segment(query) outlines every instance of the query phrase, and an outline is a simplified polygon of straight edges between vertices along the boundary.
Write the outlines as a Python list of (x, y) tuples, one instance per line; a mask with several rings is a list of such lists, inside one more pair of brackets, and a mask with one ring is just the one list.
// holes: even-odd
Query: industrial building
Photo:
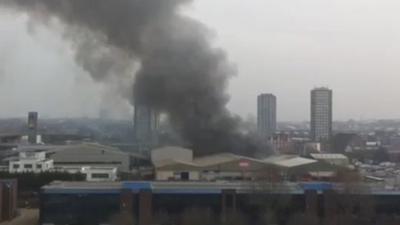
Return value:
[[(124, 182), (90, 183), (80, 182), (76, 183), (56, 182), (50, 185), (43, 187), (41, 197), (40, 224), (83, 224), (87, 225), (110, 224), (110, 220), (124, 214), (124, 220), (129, 219), (125, 216), (130, 214), (135, 221), (133, 224), (145, 225), (156, 224), (162, 217), (157, 215), (171, 215), (171, 224), (176, 224), (178, 217), (185, 214), (188, 209), (196, 208), (198, 213), (202, 210), (208, 209), (217, 215), (227, 216), (233, 211), (248, 213), (250, 217), (258, 212), (257, 207), (264, 207), (260, 205), (253, 205), (251, 211), (247, 210), (250, 205), (249, 198), (254, 194), (271, 194), (272, 198), (278, 198), (283, 195), (291, 195), (291, 204), (286, 205), (288, 209), (300, 212), (307, 209), (303, 195), (306, 187), (294, 184), (288, 185), (277, 185), (266, 193), (266, 189), (260, 188), (250, 183), (181, 182)], [(271, 198), (265, 196), (255, 195), (258, 199)]]
[(316, 159), (314, 160), (322, 161), (328, 163), (332, 165), (343, 167), (349, 167), (350, 165), (350, 161), (348, 157), (342, 154), (328, 153), (319, 153), (317, 154), (310, 154), (311, 158)]
[(59, 169), (73, 167), (83, 167), (87, 166), (96, 167), (114, 167), (118, 169), (118, 171), (125, 172), (129, 172), (133, 169), (131, 164), (135, 157), (129, 153), (123, 152), (115, 148), (107, 146), (94, 143), (81, 143), (83, 144), (58, 146), (54, 148), (50, 154), (50, 158), (54, 160), (54, 165), (56, 169)]
[(86, 181), (94, 182), (107, 181), (116, 181), (118, 178), (117, 172), (117, 168), (115, 167), (82, 167), (80, 173), (84, 174), (86, 177)]
[(334, 177), (338, 167), (325, 162), (293, 155), (284, 155), (272, 156), (265, 159), (259, 159), (228, 153), (221, 153), (195, 158), (193, 158), (193, 154), (191, 150), (177, 147), (166, 147), (168, 148), (157, 149), (152, 152), (152, 160), (155, 170), (155, 176), (156, 180), (175, 180), (198, 181), (239, 180), (285, 180), (318, 179), (328, 179)]
[(277, 156), (272, 156), (265, 159), (264, 158), (264, 162), (274, 165), (279, 168), (280, 173), (283, 177), (283, 180), (297, 181), (302, 180), (329, 180), (335, 177), (338, 168), (336, 166), (320, 161), (313, 159), (306, 158), (295, 155), (279, 155)]
[[(287, 224), (291, 216), (302, 215), (311, 216), (319, 220), (333, 221), (344, 215), (349, 215), (354, 218), (360, 218), (364, 221), (376, 221), (380, 215), (398, 215), (400, 192), (381, 189), (374, 189), (366, 194), (347, 194), (339, 184), (320, 182), (278, 183), (238, 182), (110, 182), (103, 183), (69, 182), (56, 182), (42, 188), (40, 212), (40, 224), (83, 224), (87, 225), (112, 224), (114, 220), (132, 221), (132, 224), (144, 225), (159, 224), (179, 224), (183, 216), (187, 216), (191, 209), (196, 209), (195, 214), (189, 214), (195, 217), (197, 223), (199, 219), (208, 220), (203, 212), (211, 212), (215, 217), (216, 221), (206, 224), (219, 224), (233, 216), (238, 215), (249, 224), (266, 224), (263, 220), (266, 210), (274, 210), (276, 218), (276, 224)], [(275, 208), (269, 208), (270, 203), (277, 204)], [(366, 224), (361, 222), (356, 224)]]
[(215, 154), (203, 157), (193, 158), (193, 154), (192, 150), (178, 147), (165, 147), (167, 148), (156, 149), (152, 151), (152, 160), (155, 170), (155, 176), (156, 180), (206, 180), (210, 181), (219, 180), (233, 180), (254, 179), (258, 176), (260, 176), (272, 166), (269, 165), (260, 160), (248, 157), (227, 153)]
[(19, 146), (8, 151), (0, 162), (0, 170), (15, 173), (30, 172), (37, 173), (51, 171), (74, 173), (80, 173), (85, 174), (88, 181), (115, 181), (119, 175), (148, 176), (152, 175), (152, 169), (150, 160), (140, 155), (121, 151), (116, 148), (95, 143), (79, 143), (81, 144), (57, 145), (33, 145)]
[(40, 151), (33, 151), (19, 152), (19, 154), (18, 158), (13, 159), (9, 161), (9, 172), (12, 173), (23, 173), (28, 172), (39, 173), (49, 171), (53, 169), (53, 160), (51, 159), (46, 158), (46, 151), (42, 151), (38, 150)]
[(332, 133), (332, 90), (323, 87), (321, 88), (316, 88), (311, 91), (311, 139), (314, 141), (322, 141), (327, 140), (331, 137)]

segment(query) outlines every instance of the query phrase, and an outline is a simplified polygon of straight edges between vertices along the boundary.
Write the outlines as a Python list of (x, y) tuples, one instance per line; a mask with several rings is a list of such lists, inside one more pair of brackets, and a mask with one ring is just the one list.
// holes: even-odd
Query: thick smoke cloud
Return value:
[(223, 151), (246, 153), (254, 152), (260, 145), (242, 133), (239, 128), (239, 119), (232, 116), (226, 108), (229, 97), (226, 93), (227, 80), (235, 73), (227, 61), (225, 54), (222, 50), (210, 46), (208, 30), (198, 22), (179, 14), (180, 7), (191, 1), (185, 0), (0, 0), (4, 7), (28, 14), (32, 20), (47, 25), (56, 20), (63, 26), (63, 36), (71, 43), (75, 53), (76, 62), (84, 69), (90, 73), (94, 80), (119, 87), (119, 94), (129, 100), (138, 101), (166, 113), (177, 130), (198, 154)]

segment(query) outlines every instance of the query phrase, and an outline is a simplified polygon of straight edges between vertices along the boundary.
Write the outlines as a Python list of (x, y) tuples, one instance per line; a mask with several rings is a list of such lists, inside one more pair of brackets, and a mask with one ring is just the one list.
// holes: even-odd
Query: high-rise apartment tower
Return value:
[(332, 131), (332, 90), (323, 87), (321, 88), (316, 88), (311, 91), (311, 137), (313, 141), (318, 141), (327, 140), (331, 137)]

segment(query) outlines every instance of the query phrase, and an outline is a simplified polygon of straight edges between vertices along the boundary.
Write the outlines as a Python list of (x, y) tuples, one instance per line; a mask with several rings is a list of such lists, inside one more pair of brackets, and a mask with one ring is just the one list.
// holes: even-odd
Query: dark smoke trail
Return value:
[[(231, 115), (226, 108), (229, 97), (226, 93), (226, 89), (228, 78), (235, 73), (227, 62), (225, 54), (222, 50), (211, 47), (207, 35), (209, 31), (201, 24), (178, 13), (180, 6), (191, 1), (185, 0), (0, 0), (1, 4), (8, 8), (28, 13), (31, 19), (44, 24), (50, 24), (57, 19), (64, 27), (64, 37), (71, 42), (76, 54), (76, 61), (97, 81), (113, 83), (120, 83), (121, 87), (126, 87), (135, 72), (133, 90), (135, 101), (139, 101), (168, 114), (170, 119), (183, 138), (189, 142), (198, 154), (223, 151), (249, 153), (257, 149), (259, 145), (239, 131), (239, 120)], [(132, 101), (130, 89), (121, 88), (121, 95)], [(139, 66), (135, 71), (134, 62)]]

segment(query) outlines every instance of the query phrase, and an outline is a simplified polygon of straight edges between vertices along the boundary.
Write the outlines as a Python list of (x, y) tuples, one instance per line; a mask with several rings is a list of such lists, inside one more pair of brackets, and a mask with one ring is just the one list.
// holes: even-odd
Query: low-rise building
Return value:
[(315, 159), (316, 160), (321, 161), (334, 165), (342, 167), (348, 167), (350, 164), (348, 157), (343, 154), (325, 153), (321, 153), (319, 154), (310, 154), (311, 158)]
[(176, 153), (180, 152), (184, 154), (183, 156), (178, 154), (169, 154), (169, 158), (166, 153), (163, 160), (153, 160), (153, 162), (155, 169), (156, 180), (201, 180), (205, 181), (226, 180), (251, 180), (256, 179), (261, 176), (266, 176), (265, 171), (273, 171), (268, 169), (271, 165), (267, 164), (260, 160), (253, 158), (227, 153), (214, 154), (212, 155), (196, 158), (189, 160), (191, 155), (187, 153), (192, 151), (190, 149), (183, 150), (177, 147), (174, 151), (171, 146), (169, 150)]
[(94, 143), (84, 143), (80, 144), (76, 144), (60, 146), (55, 147), (50, 154), (50, 158), (54, 160), (54, 165), (58, 168), (66, 167), (64, 168), (73, 167), (77, 168), (86, 167), (115, 167), (121, 172), (131, 172), (134, 165), (131, 164), (135, 162), (135, 158), (139, 157), (141, 159), (139, 156), (135, 156), (129, 153), (123, 152), (116, 148), (111, 147)]
[(294, 155), (282, 155), (272, 156), (265, 159), (259, 159), (228, 153), (220, 153), (191, 159), (190, 157), (185, 158), (178, 154), (180, 151), (187, 156), (190, 150), (174, 149), (175, 154), (165, 154), (164, 160), (159, 160), (153, 161), (155, 169), (155, 176), (156, 180), (174, 180), (197, 181), (238, 180), (267, 180), (271, 181), (288, 180), (299, 180), (309, 178), (329, 178), (334, 176), (336, 171), (336, 166), (318, 160), (301, 157)]
[(327, 163), (318, 161), (318, 160), (306, 158), (295, 155), (278, 155), (269, 157), (263, 160), (265, 162), (274, 165), (278, 167), (283, 180), (297, 181), (301, 180), (324, 179), (329, 179), (335, 176), (336, 171), (336, 167)]
[(116, 181), (117, 179), (117, 168), (113, 167), (84, 167), (81, 169), (81, 173), (85, 175), (87, 181), (95, 182), (106, 181)]
[(85, 176), (85, 180), (90, 182), (109, 181), (114, 181), (118, 180), (118, 169), (115, 167), (104, 167), (78, 166), (56, 166), (58, 167), (54, 167), (54, 171), (61, 172), (65, 172), (71, 174), (80, 174)]
[(48, 171), (53, 169), (53, 160), (51, 159), (47, 159), (46, 156), (46, 152), (42, 151), (29, 151), (25, 152), (19, 152), (19, 153), (18, 157), (9, 161), (9, 172), (12, 173), (18, 173), (29, 172), (38, 173)]

